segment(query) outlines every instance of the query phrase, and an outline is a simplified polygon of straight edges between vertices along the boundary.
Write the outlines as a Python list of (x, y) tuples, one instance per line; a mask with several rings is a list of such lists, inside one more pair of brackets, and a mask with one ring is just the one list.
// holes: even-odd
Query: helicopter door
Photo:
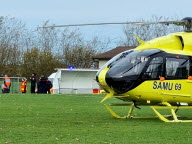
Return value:
[(144, 81), (145, 79), (148, 80), (159, 80), (159, 76), (160, 78), (163, 74), (163, 58), (161, 57), (154, 57), (156, 58), (152, 58), (152, 59), (148, 65), (146, 70), (143, 76)]
[(158, 87), (158, 83), (160, 83), (160, 77), (164, 76), (163, 75), (164, 63), (163, 57), (159, 56), (158, 57), (154, 57), (149, 60), (150, 61), (146, 66), (146, 70), (145, 68), (144, 72), (142, 76), (142, 80), (145, 82), (141, 85), (143, 86), (142, 89), (143, 95), (145, 95), (145, 98), (150, 100), (157, 101), (158, 101), (159, 97), (161, 94), (161, 88)]
[(165, 81), (161, 82), (161, 87), (163, 98), (166, 101), (181, 102), (181, 101), (185, 102), (189, 100), (191, 95), (192, 95), (191, 91), (192, 87), (192, 83), (190, 83), (188, 79), (189, 73), (189, 59), (188, 57), (180, 56), (176, 56), (174, 57), (167, 57), (165, 63)]

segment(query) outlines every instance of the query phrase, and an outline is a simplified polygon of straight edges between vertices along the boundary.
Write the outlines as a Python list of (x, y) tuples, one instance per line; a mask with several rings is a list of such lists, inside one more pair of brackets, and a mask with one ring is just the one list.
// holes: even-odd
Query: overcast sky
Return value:
[[(38, 26), (42, 25), (43, 21), (50, 20), (52, 23), (60, 25), (65, 24), (89, 23), (110, 22), (117, 22), (134, 21), (142, 18), (145, 19), (149, 19), (153, 15), (157, 16), (170, 17), (176, 17), (176, 16), (180, 18), (190, 16), (192, 17), (192, 0), (184, 0), (180, 1), (176, 0), (123, 0), (30, 0), (1, 0), (1, 16), (7, 16), (14, 17), (21, 20), (30, 28), (34, 29)], [(89, 35), (97, 35), (98, 33), (104, 36), (109, 36), (115, 38), (122, 34), (122, 27), (118, 26), (100, 26), (95, 28), (91, 27), (86, 28), (82, 28), (82, 32), (86, 34), (89, 30)]]

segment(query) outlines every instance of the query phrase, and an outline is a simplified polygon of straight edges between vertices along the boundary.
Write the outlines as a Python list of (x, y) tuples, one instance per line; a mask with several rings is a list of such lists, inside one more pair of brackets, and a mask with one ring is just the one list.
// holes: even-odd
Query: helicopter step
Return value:
[[(177, 118), (180, 116), (176, 115), (176, 112), (180, 109), (192, 109), (192, 106), (171, 106), (169, 103), (165, 102), (164, 102), (161, 104), (165, 106), (151, 106), (151, 110), (152, 108), (156, 115), (157, 116), (135, 116), (132, 114), (135, 107), (135, 106), (134, 102), (133, 104), (127, 103), (119, 103), (111, 104), (108, 106), (105, 104), (104, 104), (106, 108), (110, 113), (113, 117), (121, 119), (132, 118), (158, 118), (163, 121), (166, 122), (192, 122), (192, 120), (181, 120)], [(114, 112), (109, 106), (130, 106), (130, 110), (129, 108), (128, 113), (126, 116), (121, 116)], [(163, 115), (156, 109), (166, 109), (171, 111), (171, 115)], [(173, 118), (173, 120), (170, 120), (170, 118)], [(144, 106), (146, 106), (145, 104)]]

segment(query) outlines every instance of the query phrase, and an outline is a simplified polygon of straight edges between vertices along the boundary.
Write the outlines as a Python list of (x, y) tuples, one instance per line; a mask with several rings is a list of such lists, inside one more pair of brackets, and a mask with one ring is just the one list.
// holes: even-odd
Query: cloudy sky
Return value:
[[(134, 21), (142, 18), (145, 19), (149, 19), (153, 15), (157, 16), (170, 17), (178, 17), (180, 18), (190, 16), (192, 17), (192, 10), (191, 8), (192, 4), (192, 0), (184, 0), (180, 1), (174, 0), (158, 0), (160, 1), (152, 0), (33, 0), (29, 1), (25, 0), (1, 0), (1, 16), (6, 16), (15, 17), (23, 21), (27, 26), (34, 29), (38, 26), (41, 26), (44, 21), (49, 20), (51, 21), (51, 23), (60, 25), (65, 24), (93, 23), (106, 22), (117, 22)], [(88, 33), (94, 36), (99, 34), (105, 37), (109, 36), (116, 40), (122, 34), (122, 26), (96, 26), (98, 27), (79, 28), (84, 34)]]

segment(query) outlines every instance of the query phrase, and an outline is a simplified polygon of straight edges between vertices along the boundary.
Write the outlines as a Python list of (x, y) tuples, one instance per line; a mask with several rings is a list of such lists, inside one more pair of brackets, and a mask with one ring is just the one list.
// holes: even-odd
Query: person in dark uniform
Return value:
[(38, 93), (46, 93), (46, 88), (47, 78), (44, 77), (44, 75), (42, 75), (39, 80), (38, 85)]
[(36, 85), (36, 74), (34, 73), (33, 72), (31, 78), (30, 76), (31, 84), (31, 93), (35, 93)]
[(46, 87), (46, 93), (50, 94), (51, 92), (50, 91), (53, 85), (52, 85), (51, 81), (47, 80)]

